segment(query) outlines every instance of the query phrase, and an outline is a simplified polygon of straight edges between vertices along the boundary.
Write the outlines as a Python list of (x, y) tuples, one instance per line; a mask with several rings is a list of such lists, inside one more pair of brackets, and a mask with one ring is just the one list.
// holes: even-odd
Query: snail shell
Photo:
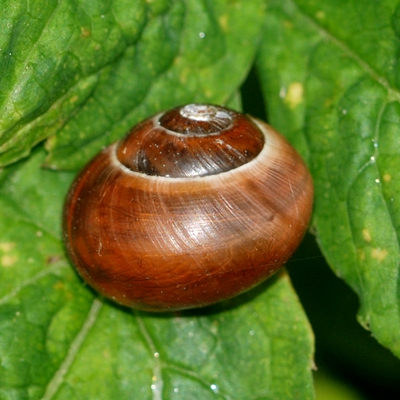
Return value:
[(190, 104), (152, 117), (135, 126), (125, 138), (102, 151), (86, 166), (73, 183), (66, 201), (64, 213), (64, 236), (67, 251), (82, 278), (103, 295), (123, 305), (149, 311), (177, 310), (205, 306), (232, 297), (253, 287), (273, 274), (288, 260), (300, 242), (308, 225), (312, 208), (313, 190), (311, 177), (302, 159), (283, 137), (265, 123), (226, 108), (202, 104)]

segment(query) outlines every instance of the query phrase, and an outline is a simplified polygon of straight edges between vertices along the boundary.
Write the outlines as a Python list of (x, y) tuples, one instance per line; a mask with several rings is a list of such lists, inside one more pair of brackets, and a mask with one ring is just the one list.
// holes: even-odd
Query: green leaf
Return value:
[[(262, 34), (265, 12), (264, 1), (134, 1), (75, 0), (26, 2), (0, 0), (1, 13), (0, 56), (0, 165), (8, 165), (25, 156), (31, 157), (0, 170), (0, 399), (169, 399), (313, 399), (312, 378), (313, 336), (301, 306), (285, 272), (280, 273), (261, 286), (235, 299), (206, 309), (168, 315), (155, 315), (131, 311), (105, 301), (84, 284), (66, 259), (61, 238), (61, 217), (64, 198), (75, 173), (42, 170), (42, 164), (55, 168), (77, 168), (101, 147), (120, 137), (137, 121), (160, 109), (186, 102), (209, 101), (239, 106), (238, 89), (252, 64)], [(47, 153), (37, 144), (47, 138)]]
[(282, 1), (269, 1), (268, 23), (258, 65), (268, 103), (268, 110), (272, 123), (295, 143), (308, 161), (314, 178), (316, 192), (313, 225), (321, 248), (331, 266), (358, 294), (361, 305), (358, 317), (361, 324), (370, 330), (379, 342), (400, 356), (400, 316), (399, 265), (400, 261), (399, 242), (400, 233), (399, 176), (399, 136), (400, 98), (397, 62), (399, 51), (398, 41), (400, 8), (397, 1), (388, 0), (379, 2), (362, 1), (318, 2), (311, 0), (286, 0)]
[(67, 0), (58, 2), (44, 0), (33, 4), (17, 0), (7, 1), (1, 0), (0, 6), (3, 11), (0, 17), (1, 26), (8, 28), (1, 32), (0, 81), (0, 138), (1, 164), (7, 164), (28, 154), (33, 145), (59, 130), (72, 114), (88, 100), (104, 69), (122, 55), (128, 46), (137, 41), (145, 18), (143, 4), (139, 3), (126, 9), (124, 17), (120, 17), (121, 11), (118, 7), (114, 8), (112, 2)]
[(121, 399), (173, 398), (232, 399), (268, 398), (279, 399), (310, 399), (314, 397), (310, 377), (312, 351), (312, 335), (298, 300), (284, 272), (252, 291), (235, 299), (204, 310), (166, 315), (154, 315), (130, 311), (96, 298), (95, 294), (82, 283), (65, 259), (60, 238), (60, 220), (62, 200), (72, 177), (71, 173), (57, 173), (40, 169), (44, 156), (43, 151), (36, 151), (29, 161), (9, 168), (0, 175), (2, 183), (0, 191), (0, 271), (2, 284), (0, 288), (0, 352), (2, 359), (0, 370), (0, 398)]
[(0, 24), (10, 28), (1, 34), (0, 49), (0, 165), (6, 165), (29, 154), (31, 148), (43, 139), (52, 137), (47, 146), (50, 154), (46, 162), (51, 168), (78, 168), (104, 145), (112, 142), (124, 135), (135, 122), (156, 112), (174, 105), (197, 101), (224, 103), (228, 102), (249, 69), (255, 53), (264, 17), (264, 2), (259, 0), (246, 4), (242, 2), (216, 1), (167, 2), (159, 0), (154, 2), (118, 0), (108, 2), (102, 1), (65, 0), (60, 3), (41, 1), (29, 6), (20, 0), (6, 1), (0, 0), (0, 8), (10, 10), (0, 16)]

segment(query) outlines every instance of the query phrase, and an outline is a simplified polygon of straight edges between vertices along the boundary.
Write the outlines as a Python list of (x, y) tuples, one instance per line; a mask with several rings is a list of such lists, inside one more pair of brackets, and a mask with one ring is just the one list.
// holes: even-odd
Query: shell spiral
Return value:
[(263, 122), (226, 108), (203, 104), (189, 104), (149, 118), (135, 126), (125, 138), (102, 151), (86, 166), (73, 183), (66, 200), (64, 211), (64, 236), (67, 252), (81, 277), (100, 293), (120, 304), (148, 311), (169, 311), (205, 306), (232, 297), (253, 287), (273, 274), (288, 260), (300, 242), (308, 226), (313, 202), (313, 184), (307, 168), (298, 153), (280, 134)]

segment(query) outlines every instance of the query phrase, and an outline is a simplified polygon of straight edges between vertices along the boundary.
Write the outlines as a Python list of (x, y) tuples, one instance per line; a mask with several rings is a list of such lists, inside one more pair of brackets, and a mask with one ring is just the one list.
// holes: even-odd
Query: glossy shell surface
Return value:
[[(101, 294), (123, 305), (149, 311), (167, 311), (206, 306), (231, 297), (250, 289), (276, 272), (290, 257), (300, 242), (308, 226), (312, 206), (313, 188), (310, 175), (300, 156), (286, 140), (268, 125), (258, 120), (246, 117), (258, 132), (251, 146), (256, 149), (241, 152), (246, 156), (252, 155), (235, 166), (230, 170), (204, 176), (200, 174), (193, 176), (179, 172), (172, 177), (162, 169), (165, 164), (177, 165), (176, 146), (162, 147), (156, 137), (147, 138), (150, 148), (149, 159), (159, 158), (170, 149), (170, 154), (166, 161), (151, 166), (152, 175), (120, 163), (120, 154), (128, 154), (124, 148), (130, 140), (137, 143), (146, 139), (147, 132), (160, 130), (160, 114), (138, 125), (140, 134), (136, 139), (126, 138), (104, 150), (90, 162), (73, 183), (65, 205), (64, 218), (64, 236), (68, 254), (82, 277)], [(211, 135), (211, 147), (229, 142), (216, 134)], [(178, 140), (181, 154), (187, 145)], [(230, 151), (235, 142), (233, 139), (227, 147)], [(161, 150), (153, 153), (156, 142)], [(129, 156), (128, 165), (137, 155)], [(205, 140), (201, 135), (196, 140)]]

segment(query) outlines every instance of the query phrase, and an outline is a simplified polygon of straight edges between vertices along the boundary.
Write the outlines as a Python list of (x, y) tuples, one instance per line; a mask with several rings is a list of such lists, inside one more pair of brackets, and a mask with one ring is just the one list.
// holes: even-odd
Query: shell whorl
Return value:
[(241, 165), (246, 164), (257, 156), (264, 146), (264, 136), (256, 124), (248, 117), (235, 111), (212, 105), (198, 105), (192, 104), (183, 107), (179, 107), (149, 119), (134, 127), (127, 136), (118, 146), (117, 156), (121, 163), (133, 171), (141, 172), (148, 175), (155, 175), (175, 178), (213, 175), (236, 168)]

